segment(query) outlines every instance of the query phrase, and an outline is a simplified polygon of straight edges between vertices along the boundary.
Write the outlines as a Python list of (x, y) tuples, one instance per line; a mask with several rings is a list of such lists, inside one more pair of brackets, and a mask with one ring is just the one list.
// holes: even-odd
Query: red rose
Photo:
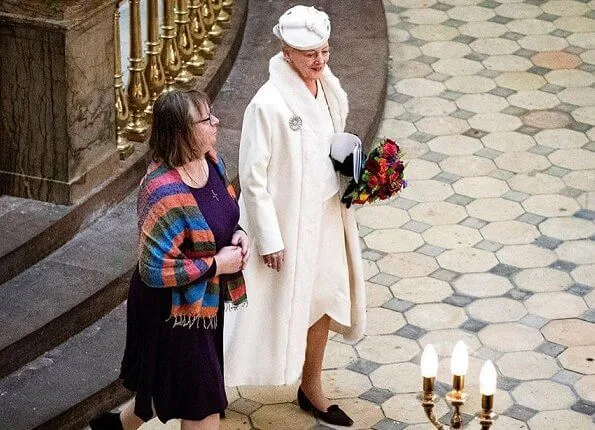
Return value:
[(396, 155), (397, 151), (397, 147), (395, 143), (391, 141), (389, 144), (388, 142), (384, 145), (383, 150), (383, 152), (385, 156), (390, 157)]
[(371, 188), (373, 188), (379, 185), (379, 181), (377, 177), (376, 176), (372, 176), (368, 181), (368, 186)]
[(379, 172), (380, 168), (379, 164), (376, 160), (372, 158), (368, 158), (367, 162), (366, 163), (366, 169), (373, 174), (377, 174)]

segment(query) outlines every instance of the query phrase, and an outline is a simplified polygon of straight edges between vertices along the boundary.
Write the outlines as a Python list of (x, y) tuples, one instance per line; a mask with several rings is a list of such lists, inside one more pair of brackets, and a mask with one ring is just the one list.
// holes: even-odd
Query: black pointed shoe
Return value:
[(313, 415), (330, 424), (348, 427), (353, 425), (353, 420), (336, 404), (329, 406), (326, 412), (321, 411), (315, 408), (300, 387), (299, 388), (297, 394), (298, 403), (301, 409), (307, 412), (312, 412)]
[(123, 426), (121, 422), (119, 413), (106, 412), (93, 419), (89, 423), (89, 425), (92, 430), (123, 430)]

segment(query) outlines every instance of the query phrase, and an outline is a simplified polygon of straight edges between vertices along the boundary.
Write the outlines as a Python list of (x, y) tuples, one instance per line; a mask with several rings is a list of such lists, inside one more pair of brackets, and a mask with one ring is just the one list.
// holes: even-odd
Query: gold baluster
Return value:
[(193, 46), (188, 17), (188, 0), (176, 0), (175, 19), (177, 31), (176, 39), (182, 62), (181, 69), (175, 80), (180, 83), (187, 84), (192, 81), (193, 81), (194, 77), (188, 69), (187, 61), (191, 58), (193, 51)]
[[(208, 9), (209, 21), (213, 24), (209, 27), (208, 36), (214, 43), (218, 44), (221, 42), (223, 30), (216, 21), (216, 14), (214, 8), (214, 4), (213, 0), (205, 0), (205, 9)], [(205, 23), (207, 18), (205, 17)]]
[(222, 5), (223, 9), (225, 9), (230, 15), (232, 12), (232, 11), (234, 4), (234, 0), (223, 0)]
[(165, 75), (160, 56), (160, 43), (158, 35), (158, 0), (148, 0), (147, 5), (148, 24), (146, 48), (146, 58), (145, 77), (149, 90), (150, 99), (145, 111), (148, 115), (152, 115), (152, 108), (153, 104), (162, 91), (165, 85)]
[(216, 15), (216, 22), (223, 28), (230, 28), (230, 15), (224, 10), (223, 5), (223, 0), (213, 0), (213, 8)]
[(118, 151), (122, 160), (126, 158), (134, 152), (133, 144), (124, 137), (124, 129), (129, 119), (129, 111), (126, 97), (124, 93), (123, 86), (121, 60), (120, 22), (119, 1), (114, 12), (114, 50), (115, 54), (114, 63), (114, 79), (116, 132), (117, 138), (116, 142)]
[(211, 38), (209, 32), (215, 21), (214, 15), (206, 0), (199, 0), (199, 10), (201, 13), (206, 34), (200, 47), (200, 51), (203, 57), (211, 60), (214, 56), (214, 52), (216, 47)]
[(200, 0), (190, 0), (188, 5), (189, 13), (189, 22), (193, 45), (193, 50), (191, 58), (187, 62), (189, 70), (196, 75), (201, 75), (204, 73), (205, 65), (205, 60), (200, 53), (200, 47), (206, 35), (204, 25), (200, 11)]
[(149, 127), (145, 119), (145, 115), (144, 110), (149, 102), (149, 92), (143, 71), (144, 71), (142, 53), (140, 14), (140, 0), (129, 0), (130, 26), (130, 36), (131, 42), (130, 47), (129, 68), (128, 100), (131, 113), (131, 119), (126, 127), (126, 131), (129, 139), (137, 141), (144, 141)]
[(163, 19), (161, 28), (162, 32), (161, 37), (162, 41), (161, 56), (161, 61), (164, 68), (165, 76), (165, 86), (164, 91), (168, 92), (175, 89), (175, 79), (181, 68), (181, 60), (176, 39), (176, 29), (174, 23), (173, 13), (174, 9), (174, 0), (163, 0)]

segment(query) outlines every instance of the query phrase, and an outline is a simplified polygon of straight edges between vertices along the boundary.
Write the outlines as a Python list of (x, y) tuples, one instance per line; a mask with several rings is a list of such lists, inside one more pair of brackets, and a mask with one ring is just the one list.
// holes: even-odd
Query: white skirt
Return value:
[(325, 314), (338, 323), (347, 327), (351, 326), (351, 310), (349, 276), (344, 232), (339, 195), (335, 195), (324, 202), (325, 207), (320, 235), (317, 264), (312, 293), (309, 324), (311, 326), (319, 320)]

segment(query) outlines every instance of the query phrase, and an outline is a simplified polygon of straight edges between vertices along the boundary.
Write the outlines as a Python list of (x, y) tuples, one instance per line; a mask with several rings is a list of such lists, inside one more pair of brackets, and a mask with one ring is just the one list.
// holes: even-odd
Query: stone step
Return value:
[(124, 302), (99, 320), (82, 331), (6, 377), (0, 381), (0, 428), (9, 430), (48, 429), (82, 429), (101, 409), (114, 407), (124, 401), (132, 395), (117, 382), (125, 341), (126, 319), (126, 307)]

